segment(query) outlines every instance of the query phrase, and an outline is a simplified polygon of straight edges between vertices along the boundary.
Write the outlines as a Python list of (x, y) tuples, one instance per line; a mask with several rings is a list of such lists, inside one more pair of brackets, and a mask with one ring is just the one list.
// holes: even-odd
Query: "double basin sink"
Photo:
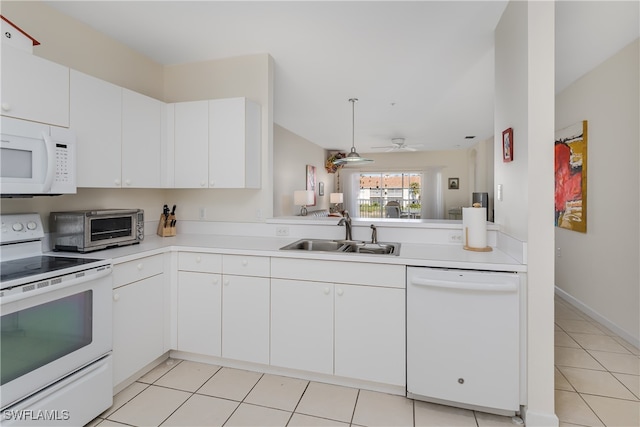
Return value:
[(400, 244), (383, 242), (377, 243), (373, 243), (361, 241), (347, 240), (311, 239), (302, 239), (280, 248), (282, 250), (317, 251), (321, 252), (344, 253), (356, 253), (367, 254), (390, 255), (399, 255)]

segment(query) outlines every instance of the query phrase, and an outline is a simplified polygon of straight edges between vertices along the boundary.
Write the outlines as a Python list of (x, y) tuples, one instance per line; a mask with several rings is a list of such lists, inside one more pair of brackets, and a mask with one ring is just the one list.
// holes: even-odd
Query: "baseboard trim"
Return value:
[(601, 315), (590, 307), (558, 287), (559, 286), (555, 286), (555, 292), (559, 297), (598, 322), (612, 331), (631, 344), (639, 348), (640, 348), (640, 338), (633, 336), (605, 317)]

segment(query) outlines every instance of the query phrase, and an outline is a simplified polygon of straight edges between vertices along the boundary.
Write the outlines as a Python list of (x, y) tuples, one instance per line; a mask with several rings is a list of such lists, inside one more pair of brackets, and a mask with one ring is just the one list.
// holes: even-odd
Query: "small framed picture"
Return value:
[(455, 177), (457, 178), (449, 178), (448, 181), (448, 189), (452, 190), (456, 190), (459, 189), (459, 178)]
[(513, 128), (508, 128), (502, 132), (503, 159), (503, 162), (511, 162), (513, 159)]
[(322, 182), (318, 182), (318, 195), (320, 196), (324, 196), (324, 183)]

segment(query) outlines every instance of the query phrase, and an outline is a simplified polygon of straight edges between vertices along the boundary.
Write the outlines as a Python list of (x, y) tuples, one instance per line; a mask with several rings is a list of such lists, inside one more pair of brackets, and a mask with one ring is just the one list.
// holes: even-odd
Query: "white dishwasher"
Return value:
[(520, 411), (520, 299), (521, 277), (516, 273), (511, 273), (419, 267), (407, 267), (407, 396), (411, 398), (507, 415), (511, 415)]

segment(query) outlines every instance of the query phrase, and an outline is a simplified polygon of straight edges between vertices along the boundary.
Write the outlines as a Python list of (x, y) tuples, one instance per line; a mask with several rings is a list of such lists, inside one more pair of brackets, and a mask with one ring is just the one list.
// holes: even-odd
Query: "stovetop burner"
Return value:
[(31, 276), (50, 272), (67, 268), (79, 266), (100, 261), (99, 259), (79, 258), (75, 258), (59, 256), (51, 256), (41, 255), (7, 261), (0, 262), (0, 282), (2, 283)]

